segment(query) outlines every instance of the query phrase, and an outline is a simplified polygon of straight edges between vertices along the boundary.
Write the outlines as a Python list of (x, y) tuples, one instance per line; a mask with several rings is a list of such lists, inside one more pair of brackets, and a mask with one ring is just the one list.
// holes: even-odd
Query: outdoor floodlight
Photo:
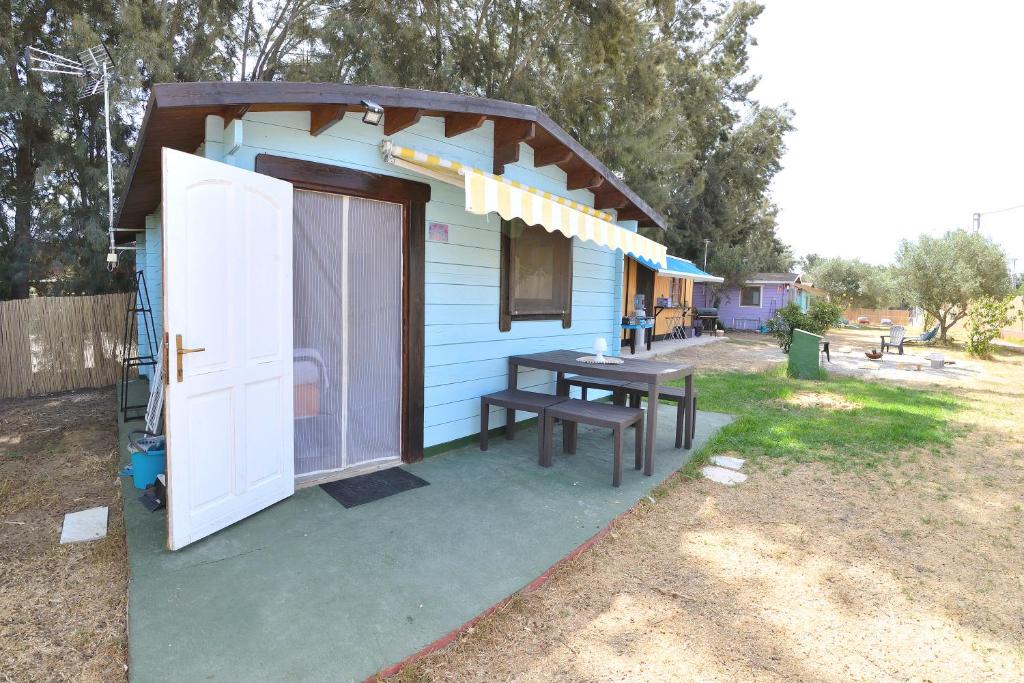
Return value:
[(362, 117), (362, 122), (375, 126), (379, 124), (383, 117), (384, 111), (381, 106), (369, 100), (364, 100), (360, 100), (364, 108), (364, 113)]

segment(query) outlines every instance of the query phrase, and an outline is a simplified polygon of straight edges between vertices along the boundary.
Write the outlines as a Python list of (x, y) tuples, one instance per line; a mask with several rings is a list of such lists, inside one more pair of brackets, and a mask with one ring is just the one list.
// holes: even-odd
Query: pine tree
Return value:
[(669, 231), (648, 230), (649, 236), (667, 243), (673, 253), (701, 259), (704, 238), (713, 239), (712, 262), (718, 268), (787, 269), (793, 258), (775, 236), (776, 210), (768, 194), (771, 181), (780, 168), (793, 112), (763, 106), (751, 96), (758, 79), (747, 70), (750, 31), (762, 8), (745, 0), (726, 6), (694, 0), (421, 0), (214, 0), (207, 2), (124, 0), (114, 5), (93, 0), (78, 3), (0, 0), (11, 21), (0, 32), (0, 154), (0, 298), (27, 296), (31, 286), (44, 293), (99, 292), (123, 287), (129, 265), (114, 279), (104, 272), (106, 209), (102, 110), (97, 98), (80, 100), (73, 79), (45, 79), (26, 70), (21, 51), (28, 44), (71, 56), (89, 45), (105, 43), (116, 62), (111, 121), (117, 184), (122, 182), (148, 90), (155, 82), (213, 80), (302, 80), (407, 86), (510, 100), (539, 106), (669, 219)]

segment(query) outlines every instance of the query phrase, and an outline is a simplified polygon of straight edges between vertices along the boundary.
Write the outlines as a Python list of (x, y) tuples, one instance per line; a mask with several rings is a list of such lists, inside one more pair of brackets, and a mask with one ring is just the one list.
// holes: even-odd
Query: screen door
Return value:
[(346, 469), (361, 469), (400, 461), (402, 393), (402, 230), (403, 210), (401, 205), (334, 194), (297, 190), (294, 197), (294, 302), (295, 476), (313, 476)]

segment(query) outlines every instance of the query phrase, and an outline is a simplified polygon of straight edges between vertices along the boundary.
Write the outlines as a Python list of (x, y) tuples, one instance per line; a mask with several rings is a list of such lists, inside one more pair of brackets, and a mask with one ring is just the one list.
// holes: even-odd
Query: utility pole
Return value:
[(973, 215), (973, 229), (976, 234), (980, 231), (981, 213), (975, 212)]
[(708, 247), (711, 241), (705, 238), (704, 241), (705, 250), (704, 251), (704, 260), (703, 267), (706, 272), (707, 267)]

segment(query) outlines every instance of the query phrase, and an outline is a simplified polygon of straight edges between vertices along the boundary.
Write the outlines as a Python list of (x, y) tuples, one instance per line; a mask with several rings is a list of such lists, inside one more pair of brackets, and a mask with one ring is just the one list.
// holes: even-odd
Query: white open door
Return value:
[(168, 547), (174, 551), (259, 511), (294, 493), (292, 317), (292, 184), (193, 155), (164, 148), (162, 152), (165, 335), (169, 346), (165, 355), (168, 465)]

